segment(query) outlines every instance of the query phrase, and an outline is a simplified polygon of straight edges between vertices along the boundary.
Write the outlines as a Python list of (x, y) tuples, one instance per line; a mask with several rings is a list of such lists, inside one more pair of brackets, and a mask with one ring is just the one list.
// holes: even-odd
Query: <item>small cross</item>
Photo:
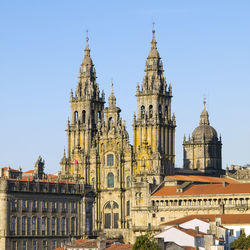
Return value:
[(155, 22), (152, 22), (153, 27), (153, 31), (155, 28)]
[(88, 28), (86, 31), (86, 35), (88, 38)]

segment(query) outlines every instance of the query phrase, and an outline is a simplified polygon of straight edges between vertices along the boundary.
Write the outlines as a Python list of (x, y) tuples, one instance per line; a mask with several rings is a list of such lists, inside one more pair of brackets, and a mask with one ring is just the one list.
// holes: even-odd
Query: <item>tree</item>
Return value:
[(135, 244), (133, 246), (133, 250), (160, 250), (162, 249), (158, 246), (156, 241), (151, 231), (149, 231), (144, 235), (140, 235), (142, 236), (137, 237)]
[(233, 249), (245, 249), (243, 250), (250, 248), (250, 236), (249, 234), (247, 238), (245, 234), (243, 234), (239, 236), (239, 238), (234, 241), (230, 244), (230, 248)]

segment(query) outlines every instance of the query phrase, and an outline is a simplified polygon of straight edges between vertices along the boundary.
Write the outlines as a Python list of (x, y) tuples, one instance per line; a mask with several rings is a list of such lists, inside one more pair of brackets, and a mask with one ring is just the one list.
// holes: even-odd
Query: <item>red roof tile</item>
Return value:
[(233, 180), (228, 178), (214, 177), (206, 176), (188, 175), (173, 175), (171, 176), (167, 176), (168, 178), (181, 181), (201, 182), (217, 183), (221, 183), (225, 182), (230, 183), (240, 183), (236, 180)]
[(167, 226), (179, 225), (193, 219), (199, 219), (209, 221), (215, 221), (216, 218), (221, 218), (221, 221), (222, 225), (245, 224), (250, 224), (250, 214), (199, 214), (195, 215), (191, 215), (174, 220), (161, 224)]
[(196, 185), (194, 184), (182, 192), (177, 192), (177, 190), (178, 186), (165, 186), (163, 187), (155, 193), (154, 192), (153, 196), (176, 196), (195, 195), (199, 195), (220, 194), (237, 194), (250, 193), (250, 183), (242, 183), (240, 184), (226, 184), (228, 185), (224, 186), (221, 184), (202, 184)]
[(112, 249), (117, 250), (132, 250), (133, 246), (132, 244), (124, 244), (117, 242), (115, 243), (105, 249), (108, 250), (114, 250)]

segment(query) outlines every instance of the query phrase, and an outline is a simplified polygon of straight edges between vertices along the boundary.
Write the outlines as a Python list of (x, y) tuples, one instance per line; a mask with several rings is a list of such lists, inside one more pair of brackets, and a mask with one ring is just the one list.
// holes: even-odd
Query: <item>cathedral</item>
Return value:
[(86, 47), (84, 51), (84, 57), (79, 72), (79, 79), (75, 91), (70, 93), (71, 117), (68, 121), (66, 131), (68, 140), (67, 150), (60, 163), (61, 167), (60, 178), (68, 181), (79, 180), (93, 187), (85, 204), (86, 210), (85, 229), (87, 233), (94, 234), (102, 231), (111, 238), (117, 238), (121, 237), (127, 241), (134, 241), (131, 228), (140, 224), (135, 221), (141, 221), (141, 230), (145, 231), (151, 225), (147, 214), (150, 208), (153, 212), (155, 208), (149, 207), (151, 194), (165, 183), (167, 176), (173, 176), (177, 174), (194, 174), (219, 176), (222, 170), (221, 161), (221, 139), (218, 139), (216, 130), (210, 126), (205, 104), (201, 116), (200, 126), (193, 133), (192, 138), (184, 139), (184, 169), (175, 169), (175, 131), (176, 125), (175, 114), (171, 111), (172, 85), (167, 83), (161, 58), (157, 48), (157, 43), (155, 37), (155, 29), (152, 33), (151, 47), (145, 65), (145, 73), (141, 84), (136, 86), (137, 112), (133, 119), (133, 125), (134, 141), (133, 145), (129, 145), (129, 136), (124, 123), (120, 115), (121, 109), (117, 106), (112, 84), (107, 106), (105, 106), (105, 93), (100, 91), (99, 86), (96, 80), (96, 71), (90, 55), (89, 38), (86, 38)]
[(61, 170), (56, 174), (45, 174), (44, 169), (45, 161), (39, 156), (33, 170), (14, 169), (9, 166), (0, 168), (0, 249), (26, 250), (51, 249), (69, 244), (78, 239), (89, 238), (97, 238), (102, 242), (106, 240), (134, 243), (137, 237), (149, 230), (156, 234), (161, 232), (163, 224), (182, 217), (196, 215), (207, 215), (215, 217), (219, 214), (226, 214), (230, 216), (237, 214), (249, 214), (250, 200), (250, 169), (222, 169), (222, 140), (210, 123), (205, 100), (200, 116), (200, 122), (191, 135), (183, 140), (183, 168), (175, 168), (175, 139), (176, 119), (171, 107), (172, 93), (172, 85), (168, 84), (164, 75), (163, 64), (156, 45), (155, 33), (153, 29), (151, 47), (145, 65), (145, 72), (141, 83), (134, 87), (137, 100), (137, 112), (133, 118), (133, 146), (129, 142), (129, 135), (126, 129), (125, 122), (121, 117), (121, 109), (116, 106), (116, 98), (111, 83), (111, 91), (106, 104), (104, 92), (100, 91), (93, 62), (90, 55), (89, 40), (87, 36), (83, 59), (79, 72), (79, 78), (75, 91), (70, 93), (71, 116), (67, 123), (67, 148), (60, 162)]

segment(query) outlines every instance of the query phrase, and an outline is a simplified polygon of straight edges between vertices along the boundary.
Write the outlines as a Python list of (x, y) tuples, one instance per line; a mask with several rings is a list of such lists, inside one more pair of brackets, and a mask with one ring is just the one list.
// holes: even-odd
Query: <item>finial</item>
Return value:
[(113, 79), (111, 79), (111, 93), (113, 93)]
[(86, 37), (87, 47), (88, 45), (89, 38), (88, 35), (88, 28), (86, 31)]
[(153, 28), (152, 32), (154, 35), (155, 31), (155, 22), (152, 22), (152, 26)]
[(204, 94), (203, 103), (203, 107), (205, 111), (206, 109), (206, 98)]

